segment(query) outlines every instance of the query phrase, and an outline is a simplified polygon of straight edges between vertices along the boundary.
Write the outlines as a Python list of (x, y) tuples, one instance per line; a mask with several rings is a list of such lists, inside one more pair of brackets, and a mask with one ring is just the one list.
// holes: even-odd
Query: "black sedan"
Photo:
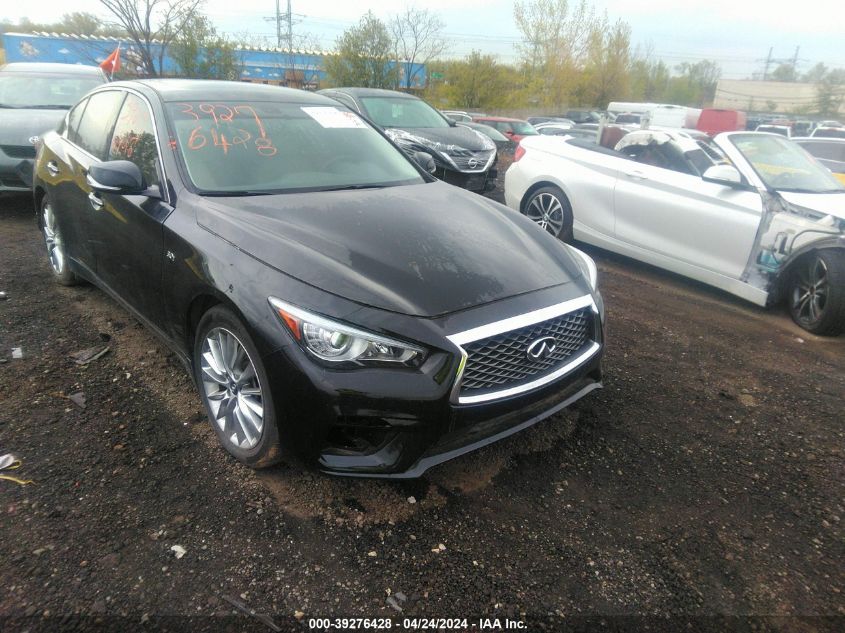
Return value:
[(431, 155), (435, 165), (434, 175), (448, 183), (478, 192), (494, 189), (497, 176), (496, 162), (497, 158), (496, 147), (486, 135), (458, 125), (426, 102), (410, 94), (384, 89), (338, 87), (319, 91), (324, 95), (336, 100), (355, 112), (360, 113), (381, 128), (400, 147), (410, 153), (421, 152)]
[(107, 77), (99, 67), (70, 64), (48, 63), (13, 63), (0, 66), (0, 192), (30, 192), (36, 147), (42, 134), (54, 129), (76, 102), (91, 89), (107, 82)]
[(115, 83), (89, 93), (45, 139), (36, 161), (35, 200), (53, 274), (62, 285), (88, 279), (109, 293), (170, 344), (191, 371), (222, 445), (237, 459), (255, 468), (270, 465), (288, 450), (334, 474), (416, 477), (431, 466), (527, 427), (600, 386), (603, 308), (592, 260), (501, 205), (436, 180), (362, 118), (322, 96), (269, 86), (213, 81), (151, 80)]

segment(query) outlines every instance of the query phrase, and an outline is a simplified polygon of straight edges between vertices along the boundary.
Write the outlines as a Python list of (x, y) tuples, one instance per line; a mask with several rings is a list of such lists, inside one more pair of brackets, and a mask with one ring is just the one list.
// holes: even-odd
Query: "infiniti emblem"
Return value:
[(530, 360), (537, 361), (548, 358), (556, 349), (556, 342), (554, 337), (550, 336), (546, 336), (535, 340), (527, 347), (526, 352), (527, 356)]

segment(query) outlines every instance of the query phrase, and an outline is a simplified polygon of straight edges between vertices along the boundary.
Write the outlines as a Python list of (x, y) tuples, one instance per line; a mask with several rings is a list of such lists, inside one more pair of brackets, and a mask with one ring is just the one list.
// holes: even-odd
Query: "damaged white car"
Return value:
[(786, 299), (794, 320), (803, 328), (818, 335), (835, 335), (845, 331), (845, 187), (825, 168), (796, 144), (779, 135), (751, 132), (724, 132), (709, 143), (691, 137), (681, 131), (637, 130), (622, 137), (610, 148), (573, 138), (534, 136), (523, 140), (505, 177), (505, 202), (565, 241), (574, 238), (710, 284), (764, 307)]

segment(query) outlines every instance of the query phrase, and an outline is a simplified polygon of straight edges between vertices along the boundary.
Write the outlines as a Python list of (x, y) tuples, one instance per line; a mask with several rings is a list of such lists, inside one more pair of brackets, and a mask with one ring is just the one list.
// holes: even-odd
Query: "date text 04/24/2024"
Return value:
[(432, 630), (485, 631), (524, 630), (527, 626), (524, 621), (507, 618), (480, 618), (476, 619), (462, 618), (436, 618), (415, 617), (398, 619), (386, 618), (309, 618), (308, 623), (309, 629), (322, 631), (339, 630), (387, 630), (395, 628), (399, 630)]

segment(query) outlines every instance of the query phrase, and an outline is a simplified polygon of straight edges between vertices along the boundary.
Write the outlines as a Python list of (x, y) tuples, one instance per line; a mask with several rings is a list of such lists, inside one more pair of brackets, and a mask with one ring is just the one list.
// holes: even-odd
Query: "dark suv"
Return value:
[(52, 63), (11, 63), (0, 67), (0, 191), (28, 191), (31, 187), (33, 163), (36, 153), (36, 144), (45, 132), (55, 129), (70, 108), (88, 91), (108, 81), (100, 67)]
[(382, 129), (401, 148), (412, 155), (416, 152), (422, 152), (431, 156), (436, 166), (434, 175), (448, 183), (478, 192), (495, 188), (497, 155), (495, 145), (488, 137), (474, 130), (461, 126), (443, 116), (440, 112), (421, 99), (409, 94), (388, 90), (365, 88), (334, 88), (318, 91), (323, 95), (333, 98), (353, 111), (362, 114)]

